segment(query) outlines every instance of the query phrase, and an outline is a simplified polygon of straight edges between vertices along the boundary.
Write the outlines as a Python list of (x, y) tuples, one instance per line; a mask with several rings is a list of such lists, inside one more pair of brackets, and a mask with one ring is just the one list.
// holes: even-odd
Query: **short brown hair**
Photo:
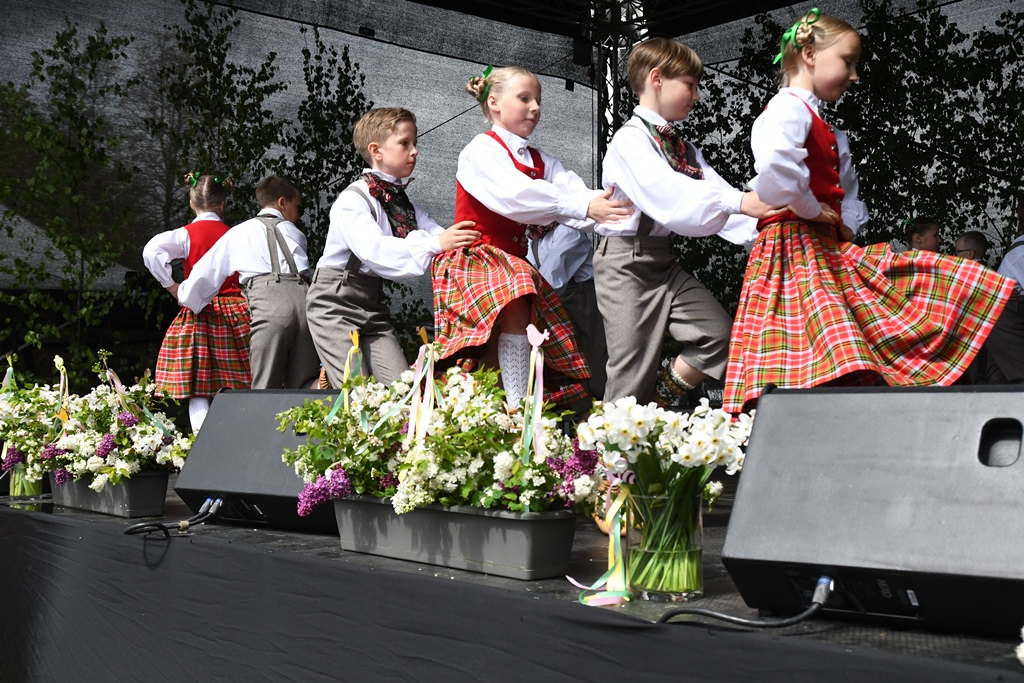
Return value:
[(270, 175), (259, 182), (255, 191), (256, 199), (260, 209), (276, 206), (278, 199), (283, 198), (289, 201), (297, 201), (301, 199), (301, 193), (298, 187), (288, 179), (277, 175)]
[(703, 74), (703, 62), (693, 49), (677, 41), (661, 37), (647, 39), (635, 46), (628, 57), (627, 68), (630, 86), (634, 93), (638, 95), (643, 92), (648, 74), (655, 68), (660, 68), (665, 78), (677, 78), (683, 76), (691, 76), (699, 80)]
[(403, 108), (375, 108), (364, 114), (355, 124), (353, 132), (353, 142), (358, 152), (368, 165), (372, 165), (372, 159), (368, 150), (368, 145), (372, 143), (383, 144), (401, 122), (407, 121), (416, 126), (416, 116), (410, 111)]

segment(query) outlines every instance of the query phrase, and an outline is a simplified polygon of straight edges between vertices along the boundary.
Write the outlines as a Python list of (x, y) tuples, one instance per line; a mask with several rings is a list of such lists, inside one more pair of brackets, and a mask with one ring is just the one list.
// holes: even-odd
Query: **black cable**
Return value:
[(160, 532), (166, 537), (170, 537), (170, 531), (175, 530), (181, 535), (192, 526), (204, 523), (215, 516), (223, 502), (222, 498), (207, 498), (196, 514), (188, 519), (172, 523), (167, 523), (155, 521), (140, 522), (125, 529), (124, 534), (129, 535), (147, 534), (154, 532)]
[(824, 575), (819, 578), (812, 597), (812, 603), (806, 610), (794, 616), (782, 619), (753, 620), (695, 607), (682, 607), (669, 610), (658, 619), (657, 623), (667, 623), (672, 617), (683, 614), (702, 616), (720, 620), (739, 625), (757, 628), (777, 628), (789, 626), (803, 621), (822, 609), (833, 589), (833, 580), (829, 577)]

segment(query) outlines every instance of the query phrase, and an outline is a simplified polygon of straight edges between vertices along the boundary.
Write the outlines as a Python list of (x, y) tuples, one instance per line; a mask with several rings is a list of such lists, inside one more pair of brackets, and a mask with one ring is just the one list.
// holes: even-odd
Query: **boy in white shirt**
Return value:
[[(627, 67), (631, 86), (640, 99), (634, 116), (614, 135), (603, 163), (603, 188), (613, 190), (612, 199), (629, 199), (638, 210), (628, 219), (614, 224), (599, 224), (595, 231), (602, 236), (594, 258), (597, 300), (604, 321), (609, 357), (605, 401), (633, 395), (641, 405), (655, 399), (663, 407), (674, 407), (706, 377), (724, 377), (732, 320), (712, 294), (676, 263), (671, 244), (673, 235), (700, 236), (718, 235), (740, 245), (756, 237), (756, 220), (771, 213), (755, 194), (734, 189), (709, 166), (696, 148), (683, 140), (672, 124), (684, 120), (699, 98), (697, 89), (704, 65), (691, 48), (670, 39), (654, 38), (638, 44), (629, 56)], [(679, 355), (666, 365), (659, 384), (657, 371), (665, 330), (684, 345)]]
[(362, 372), (385, 384), (395, 381), (409, 366), (390, 318), (390, 311), (382, 300), (384, 280), (405, 280), (426, 274), (436, 253), (470, 245), (481, 236), (468, 220), (444, 229), (406, 196), (405, 187), (417, 161), (417, 128), (414, 113), (402, 108), (381, 108), (368, 111), (355, 125), (352, 141), (369, 166), (360, 178), (340, 193), (330, 212), (330, 224), (324, 249), (306, 298), (306, 315), (311, 333), (330, 385), (341, 387), (346, 359), (351, 348), (350, 331), (357, 330), (363, 359)]
[(295, 185), (283, 177), (272, 175), (262, 180), (256, 188), (256, 198), (261, 208), (257, 216), (232, 228), (196, 263), (190, 275), (178, 288), (176, 294), (180, 303), (196, 312), (202, 310), (218, 292), (225, 279), (236, 272), (248, 303), (251, 317), (249, 349), (253, 389), (300, 389), (310, 386), (318, 371), (319, 363), (306, 321), (305, 298), (309, 274), (305, 235), (294, 225), (300, 215), (301, 193)]

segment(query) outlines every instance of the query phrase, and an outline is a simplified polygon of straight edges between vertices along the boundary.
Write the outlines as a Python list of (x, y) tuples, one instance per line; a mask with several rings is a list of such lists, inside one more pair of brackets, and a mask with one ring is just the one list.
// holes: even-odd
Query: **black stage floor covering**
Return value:
[[(963, 634), (933, 633), (884, 625), (814, 619), (781, 630), (755, 631), (700, 618), (660, 625), (653, 623), (668, 606), (634, 601), (623, 608), (594, 608), (577, 603), (578, 590), (565, 580), (518, 581), (341, 551), (337, 537), (225, 525), (195, 526), (186, 537), (124, 536), (123, 529), (134, 521), (42, 505), (42, 511), (27, 511), (0, 504), (0, 581), (4, 591), (0, 617), (0, 680), (7, 682), (80, 681), (612, 681), (617, 680), (732, 681), (1024, 681), (1024, 669), (1013, 653), (1019, 640)], [(720, 560), (731, 503), (729, 491), (705, 520), (706, 596), (695, 605), (750, 618), (759, 616), (742, 602)], [(569, 575), (588, 584), (604, 572), (607, 544), (590, 520), (579, 519)], [(168, 520), (188, 518), (191, 513), (173, 492), (173, 478), (164, 515)]]

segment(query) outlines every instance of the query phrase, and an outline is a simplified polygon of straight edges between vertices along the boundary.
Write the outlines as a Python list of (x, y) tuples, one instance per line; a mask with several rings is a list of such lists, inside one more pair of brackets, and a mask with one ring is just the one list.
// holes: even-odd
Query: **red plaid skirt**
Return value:
[(836, 240), (834, 227), (814, 228), (803, 222), (785, 221), (764, 227), (750, 254), (732, 333), (724, 394), (724, 409), (734, 413), (751, 406), (768, 383), (783, 388), (804, 388), (826, 384), (951, 385), (967, 368), (979, 350), (1013, 290), (1013, 282), (972, 261), (924, 251), (894, 252), (884, 243), (863, 248)]
[(251, 387), (249, 348), (250, 315), (248, 305), (244, 297), (219, 295), (197, 315), (183, 306), (166, 332), (156, 365), (155, 381), (159, 395), (180, 399), (196, 396), (213, 396), (220, 388), (247, 389)]
[(542, 347), (545, 360), (545, 400), (557, 405), (566, 405), (588, 396), (580, 381), (590, 378), (589, 368), (575, 341), (574, 330), (567, 313), (553, 289), (528, 262), (487, 244), (481, 244), (470, 248), (446, 251), (435, 257), (432, 267), (434, 298), (435, 340), (441, 344), (441, 359), (452, 357), (462, 349), (482, 346), (488, 342), (501, 310), (511, 301), (524, 296), (530, 296), (533, 324), (542, 331), (550, 331), (549, 339)]

